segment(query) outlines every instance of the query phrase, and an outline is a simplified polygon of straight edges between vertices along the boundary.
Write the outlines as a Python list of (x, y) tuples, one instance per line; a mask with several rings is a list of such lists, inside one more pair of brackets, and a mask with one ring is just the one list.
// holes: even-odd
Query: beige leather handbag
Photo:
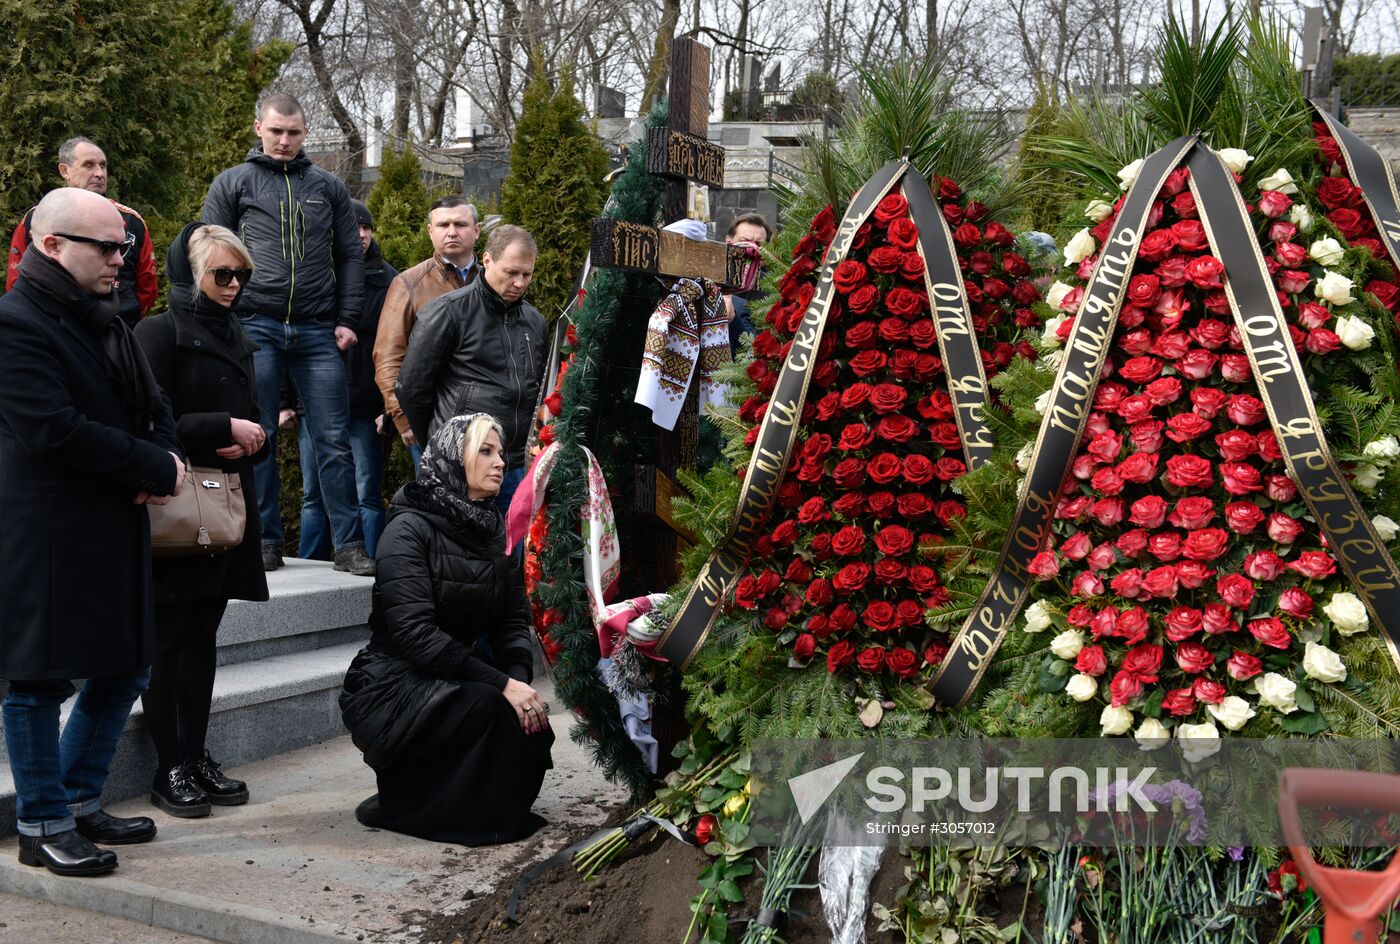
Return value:
[(151, 544), (153, 557), (190, 556), (210, 556), (225, 552), (242, 543), (246, 526), (246, 506), (239, 474), (206, 467), (189, 467), (179, 496), (164, 505), (147, 505), (151, 527)]

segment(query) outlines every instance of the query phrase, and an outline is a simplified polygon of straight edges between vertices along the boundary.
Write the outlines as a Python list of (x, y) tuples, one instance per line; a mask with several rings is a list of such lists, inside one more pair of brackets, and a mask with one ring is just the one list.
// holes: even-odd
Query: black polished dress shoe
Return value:
[(153, 782), (150, 798), (153, 804), (171, 815), (182, 818), (197, 818), (208, 816), (211, 811), (210, 800), (195, 782), (191, 765), (183, 764), (165, 771), (157, 772)]
[(263, 544), (261, 553), (264, 570), (268, 572), (274, 571), (283, 566), (284, 562), (281, 553), (275, 546)]
[(77, 831), (91, 842), (106, 845), (117, 845), (141, 843), (153, 840), (157, 831), (156, 824), (149, 817), (136, 817), (126, 818), (114, 816), (102, 810), (76, 817)]
[(204, 792), (212, 805), (231, 806), (246, 804), (249, 794), (246, 783), (226, 776), (222, 773), (220, 764), (214, 761), (206, 749), (202, 758), (187, 765), (192, 772), (195, 785)]
[(74, 829), (45, 837), (19, 836), (18, 862), (30, 866), (45, 867), (55, 874), (63, 876), (91, 876), (109, 873), (117, 867), (117, 855), (109, 850), (100, 849)]
[(367, 554), (362, 546), (357, 546), (346, 549), (337, 549), (334, 557), (333, 570), (347, 572), (357, 576), (375, 576), (376, 570), (375, 560)]

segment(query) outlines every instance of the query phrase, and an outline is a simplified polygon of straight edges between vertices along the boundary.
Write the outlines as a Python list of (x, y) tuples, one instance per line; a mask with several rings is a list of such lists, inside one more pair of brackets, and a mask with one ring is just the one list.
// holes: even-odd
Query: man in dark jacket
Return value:
[[(373, 353), (381, 313), (389, 287), (399, 273), (383, 258), (373, 238), (373, 218), (366, 204), (353, 200), (365, 264), (365, 304), (358, 333), (365, 339), (345, 353), (349, 393), (351, 447), (354, 460), (359, 513), (364, 534), (366, 551), (373, 558), (386, 522), (381, 480), (386, 406), (376, 381)], [(299, 558), (329, 560), (331, 547), (316, 469), (314, 445), (306, 423), (302, 421), (298, 432), (304, 494), (301, 512)]]
[[(114, 290), (120, 302), (119, 315), (133, 328), (157, 300), (159, 290), (152, 241), (147, 226), (138, 212), (112, 199), (112, 203), (121, 214), (130, 247), (124, 258)], [(77, 136), (64, 142), (58, 150), (58, 172), (65, 186), (87, 190), (105, 196), (109, 186), (107, 158), (103, 150), (87, 137)], [(12, 234), (6, 280), (6, 291), (11, 290), (17, 278), (20, 259), (32, 241), (31, 228), (33, 208), (23, 218)]]
[(263, 535), (263, 561), (269, 571), (281, 566), (282, 531), (275, 439), (284, 368), (289, 371), (306, 412), (306, 423), (314, 443), (319, 481), (333, 531), (336, 569), (372, 576), (375, 562), (367, 553), (355, 496), (355, 470), (351, 451), (345, 367), (340, 353), (356, 344), (364, 292), (363, 253), (349, 190), (335, 176), (311, 163), (301, 148), (307, 129), (303, 107), (292, 96), (279, 94), (262, 101), (254, 127), (261, 140), (243, 163), (222, 172), (213, 183), (204, 203), (202, 221), (226, 226), (240, 236), (254, 257), (256, 269), (236, 308), (246, 335), (260, 347), (254, 358), (262, 422), (272, 449), (255, 467)]
[[(148, 504), (162, 504), (179, 491), (185, 470), (168, 403), (120, 312), (114, 291), (126, 238), (122, 216), (107, 200), (89, 191), (64, 187), (45, 196), (33, 214), (33, 243), (20, 262), (16, 287), (0, 300), (0, 362), (6, 366), (6, 382), (0, 386), (0, 623), (0, 677), (11, 681), (3, 705), (3, 724), (15, 786), (21, 862), (66, 875), (99, 875), (116, 867), (116, 855), (92, 844), (143, 842), (155, 836), (155, 824), (147, 818), (120, 819), (102, 812), (100, 799), (108, 768), (133, 701), (145, 689), (153, 651), (153, 599)], [(70, 679), (86, 679), (60, 739), (60, 704), (75, 691)]]
[(506, 433), (507, 470), (496, 502), (504, 513), (526, 469), (525, 447), (534, 417), (547, 351), (544, 320), (538, 311), (522, 299), (533, 274), (537, 251), (533, 236), (520, 226), (502, 225), (491, 231), (483, 257), (483, 277), (460, 289), (441, 295), (419, 312), (398, 377), (397, 397), (418, 442), (426, 442), (442, 422), (460, 414), (483, 412), (496, 417)]

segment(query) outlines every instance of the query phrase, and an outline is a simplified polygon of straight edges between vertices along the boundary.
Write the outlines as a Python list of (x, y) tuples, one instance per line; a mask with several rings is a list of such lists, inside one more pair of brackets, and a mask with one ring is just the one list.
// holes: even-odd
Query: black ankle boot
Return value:
[(184, 818), (197, 818), (207, 816), (211, 813), (210, 799), (195, 782), (191, 765), (182, 764), (168, 770), (157, 772), (153, 782), (150, 798), (153, 804), (173, 816)]
[(18, 861), (25, 865), (48, 868), (53, 873), (64, 876), (88, 876), (106, 874), (117, 867), (117, 855), (109, 850), (100, 849), (74, 829), (48, 836), (19, 836)]
[(220, 764), (214, 761), (206, 749), (201, 759), (191, 762), (187, 766), (193, 773), (194, 782), (207, 796), (209, 802), (215, 805), (228, 806), (241, 805), (247, 802), (249, 795), (246, 783), (226, 776), (222, 773)]

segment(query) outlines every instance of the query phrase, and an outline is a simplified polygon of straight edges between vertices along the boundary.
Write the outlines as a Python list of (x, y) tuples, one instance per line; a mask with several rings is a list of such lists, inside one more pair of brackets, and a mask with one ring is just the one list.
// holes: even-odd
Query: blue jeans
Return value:
[(414, 476), (416, 476), (421, 465), (422, 456), (425, 448), (421, 445), (407, 446), (413, 465)]
[(335, 343), (333, 324), (318, 322), (282, 322), (262, 314), (239, 319), (245, 332), (259, 347), (254, 356), (261, 420), (269, 446), (267, 458), (253, 465), (262, 527), (262, 543), (281, 549), (285, 541), (280, 518), (280, 486), (276, 456), (276, 434), (284, 370), (288, 371), (306, 412), (301, 421), (307, 426), (314, 446), (319, 486), (332, 528), (332, 541), (337, 551), (364, 546), (364, 535), (357, 509), (355, 465), (350, 446), (348, 391), (343, 358)]
[[(351, 418), (349, 428), (351, 449), (354, 462), (359, 515), (364, 535), (366, 554), (374, 556), (378, 540), (386, 525), (386, 512), (381, 483), (383, 441), (376, 431), (374, 420)], [(299, 557), (306, 559), (332, 560), (332, 549), (316, 466), (314, 445), (306, 422), (298, 422), (298, 434), (304, 491), (301, 511)]]
[(23, 836), (49, 836), (75, 828), (74, 817), (97, 812), (110, 764), (134, 701), (146, 688), (150, 671), (143, 669), (134, 673), (86, 680), (60, 737), (60, 706), (76, 689), (68, 680), (13, 681), (0, 709), (16, 792), (18, 831)]

